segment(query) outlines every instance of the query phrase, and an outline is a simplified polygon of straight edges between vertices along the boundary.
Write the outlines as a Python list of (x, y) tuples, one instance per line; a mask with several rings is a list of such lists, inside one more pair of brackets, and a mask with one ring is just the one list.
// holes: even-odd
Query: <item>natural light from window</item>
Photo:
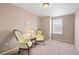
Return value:
[(63, 34), (62, 31), (63, 33), (62, 28), (63, 22), (61, 17), (56, 17), (58, 18), (53, 18), (53, 34)]

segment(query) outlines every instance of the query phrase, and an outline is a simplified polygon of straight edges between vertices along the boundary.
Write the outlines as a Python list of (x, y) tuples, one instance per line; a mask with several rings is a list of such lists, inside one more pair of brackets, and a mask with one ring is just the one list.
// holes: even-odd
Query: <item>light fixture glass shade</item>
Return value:
[(48, 8), (49, 7), (49, 3), (43, 3), (42, 6), (44, 8)]

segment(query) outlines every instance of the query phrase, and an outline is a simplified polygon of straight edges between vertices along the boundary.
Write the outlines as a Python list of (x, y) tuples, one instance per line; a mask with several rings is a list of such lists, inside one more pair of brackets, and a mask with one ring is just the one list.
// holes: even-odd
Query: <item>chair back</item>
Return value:
[(41, 29), (37, 29), (36, 34), (37, 35), (41, 35), (39, 36), (43, 35), (43, 31)]
[(44, 41), (45, 40), (44, 37), (45, 37), (42, 30), (41, 29), (37, 29), (36, 34), (36, 41)]
[(18, 41), (20, 41), (23, 37), (22, 36), (22, 32), (18, 30), (15, 30), (13, 31), (15, 36)]

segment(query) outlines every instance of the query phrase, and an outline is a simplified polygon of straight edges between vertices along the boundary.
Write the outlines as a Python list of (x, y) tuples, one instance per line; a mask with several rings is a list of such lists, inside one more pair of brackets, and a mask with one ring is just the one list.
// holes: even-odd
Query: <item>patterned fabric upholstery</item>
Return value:
[(28, 39), (23, 37), (21, 32), (17, 31), (15, 31), (15, 34), (17, 38), (19, 45), (20, 48), (28, 48), (26, 44), (27, 43), (30, 48), (32, 44), (32, 42)]
[(42, 30), (38, 29), (36, 32), (36, 40), (39, 41), (43, 41), (44, 39), (44, 35)]

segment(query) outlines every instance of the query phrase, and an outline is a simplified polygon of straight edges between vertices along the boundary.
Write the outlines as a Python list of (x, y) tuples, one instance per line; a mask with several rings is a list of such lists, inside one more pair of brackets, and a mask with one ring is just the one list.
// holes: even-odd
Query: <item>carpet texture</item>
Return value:
[[(30, 55), (79, 55), (79, 54), (76, 48), (75, 49), (75, 45), (71, 43), (67, 43), (59, 41), (53, 40), (47, 40), (45, 43), (45, 45), (42, 44), (38, 45), (30, 50)], [(27, 55), (27, 51), (25, 51), (20, 54), (22, 55)]]

